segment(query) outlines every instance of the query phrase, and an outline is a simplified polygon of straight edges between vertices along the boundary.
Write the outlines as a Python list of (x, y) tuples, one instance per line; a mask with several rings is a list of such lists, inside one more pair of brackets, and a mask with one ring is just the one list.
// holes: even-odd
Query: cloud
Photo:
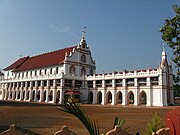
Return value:
[(63, 33), (67, 33), (77, 38), (78, 38), (78, 35), (72, 32), (71, 28), (68, 26), (64, 26), (60, 28), (52, 24), (51, 23), (50, 27), (54, 32)]
[(53, 30), (56, 32), (60, 32), (61, 33), (65, 32), (66, 33), (70, 31), (70, 27), (66, 26), (65, 26), (61, 28), (59, 28), (51, 24), (50, 26), (52, 29)]

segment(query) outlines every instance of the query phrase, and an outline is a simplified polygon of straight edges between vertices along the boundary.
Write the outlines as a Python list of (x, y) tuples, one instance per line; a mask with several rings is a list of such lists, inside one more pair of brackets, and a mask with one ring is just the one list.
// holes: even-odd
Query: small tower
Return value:
[(167, 56), (165, 50), (165, 46), (163, 44), (162, 49), (162, 61), (167, 59)]
[(80, 46), (85, 49), (86, 47), (87, 49), (87, 44), (85, 38), (85, 34), (86, 32), (85, 31), (86, 27), (84, 27), (82, 31), (82, 35), (80, 43)]

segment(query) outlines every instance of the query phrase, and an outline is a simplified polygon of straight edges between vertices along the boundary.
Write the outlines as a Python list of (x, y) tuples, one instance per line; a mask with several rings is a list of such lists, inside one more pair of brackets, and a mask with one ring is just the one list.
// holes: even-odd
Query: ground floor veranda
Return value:
[[(82, 96), (82, 94), (72, 94), (71, 97), (75, 97), (80, 99), (78, 100), (81, 102), (92, 104), (103, 104), (101, 105), (109, 104), (114, 105), (118, 104), (125, 105), (131, 104), (136, 106), (141, 105), (151, 106), (155, 104), (155, 106), (163, 106), (163, 103), (156, 103), (152, 103), (152, 95), (151, 90), (148, 89), (144, 90), (87, 90), (87, 94)], [(54, 103), (61, 103), (69, 97), (70, 96), (66, 94), (68, 90), (69, 89), (65, 89), (61, 88), (61, 89), (54, 88), (52, 89), (27, 89), (3, 90), (2, 93), (2, 100), (9, 100), (33, 102), (37, 102)], [(81, 98), (83, 97), (84, 99)]]

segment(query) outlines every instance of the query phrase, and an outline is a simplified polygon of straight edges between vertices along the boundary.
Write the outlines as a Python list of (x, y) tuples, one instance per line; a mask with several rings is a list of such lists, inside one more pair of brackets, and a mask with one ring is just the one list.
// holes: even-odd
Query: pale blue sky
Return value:
[[(130, 70), (138, 69), (155, 68), (157, 67), (161, 60), (161, 34), (159, 31), (160, 27), (164, 25), (164, 19), (168, 17), (173, 17), (174, 13), (171, 5), (176, 4), (180, 5), (180, 0), (0, 0), (0, 68), (2, 69), (10, 64), (20, 58), (20, 55), (25, 56), (29, 55), (31, 56), (75, 45), (80, 41), (81, 35), (81, 29), (85, 26), (87, 27), (86, 32), (86, 40), (90, 47), (93, 56), (96, 61), (97, 72), (112, 72), (113, 70), (120, 71), (125, 69)], [(166, 49), (170, 58), (171, 50), (167, 48)]]

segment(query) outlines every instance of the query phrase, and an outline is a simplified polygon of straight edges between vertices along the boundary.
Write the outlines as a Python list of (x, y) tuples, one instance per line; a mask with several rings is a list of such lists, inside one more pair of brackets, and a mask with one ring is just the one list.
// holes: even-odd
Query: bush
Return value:
[(153, 116), (151, 120), (151, 122), (150, 120), (147, 124), (146, 131), (145, 135), (152, 135), (152, 132), (155, 132), (159, 129), (163, 128), (164, 126), (163, 122), (161, 117), (157, 115), (157, 111)]

